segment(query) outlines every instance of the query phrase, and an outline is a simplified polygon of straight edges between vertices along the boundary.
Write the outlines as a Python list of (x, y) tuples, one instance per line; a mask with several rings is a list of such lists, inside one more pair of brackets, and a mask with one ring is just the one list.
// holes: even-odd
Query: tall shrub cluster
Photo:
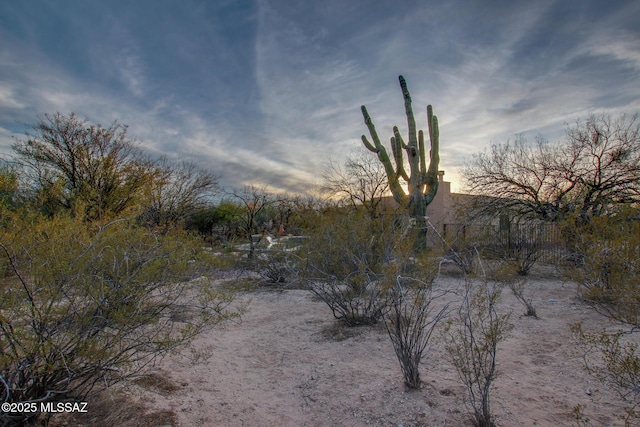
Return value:
[(383, 272), (385, 266), (393, 260), (394, 252), (394, 222), (390, 215), (376, 220), (362, 210), (343, 210), (339, 209), (328, 213), (315, 226), (301, 259), (301, 275), (308, 285), (310, 291), (329, 306), (335, 318), (350, 326), (376, 324), (382, 317), (388, 305), (388, 294)]
[[(159, 174), (158, 165), (147, 160), (134, 143), (125, 136), (126, 127), (115, 124), (107, 128), (78, 119), (75, 115), (56, 115), (44, 117), (25, 141), (18, 141), (14, 147), (18, 162), (2, 164), (0, 177), (0, 401), (10, 403), (74, 402), (134, 376), (151, 363), (172, 350), (186, 346), (201, 331), (239, 313), (229, 307), (234, 293), (212, 287), (208, 280), (194, 280), (206, 273), (212, 261), (200, 242), (175, 225), (189, 209), (189, 200), (197, 202), (213, 182), (209, 174), (201, 175), (189, 166), (187, 174), (168, 174), (169, 164), (161, 164), (165, 175)], [(4, 412), (0, 412), (0, 425), (23, 425), (40, 416), (37, 412)], [(150, 224), (139, 215), (154, 207), (165, 215), (159, 223)], [(160, 187), (180, 190), (153, 192)], [(162, 201), (176, 202), (171, 208)]]
[(566, 270), (567, 277), (578, 284), (579, 296), (599, 313), (612, 320), (615, 326), (595, 332), (584, 331), (581, 325), (574, 325), (573, 330), (580, 341), (592, 350), (585, 359), (588, 370), (604, 383), (613, 388), (627, 405), (625, 419), (626, 425), (634, 425), (640, 418), (640, 413), (637, 408), (640, 404), (640, 353), (637, 345), (629, 338), (640, 330), (640, 213), (636, 207), (626, 207), (608, 215), (594, 218), (589, 223), (576, 226), (572, 220), (564, 231), (573, 235), (575, 255)]

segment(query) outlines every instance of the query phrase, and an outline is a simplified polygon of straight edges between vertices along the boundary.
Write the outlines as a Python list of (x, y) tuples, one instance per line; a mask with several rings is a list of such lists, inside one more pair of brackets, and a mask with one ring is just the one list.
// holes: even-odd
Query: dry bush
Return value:
[(168, 375), (162, 372), (153, 372), (144, 374), (132, 380), (133, 383), (143, 388), (160, 394), (167, 395), (180, 390), (180, 386), (179, 386), (169, 379)]
[[(544, 245), (548, 240), (547, 236), (548, 226), (542, 223), (528, 222), (509, 224), (508, 235), (505, 240), (503, 236), (504, 246), (500, 252), (501, 258), (514, 264), (519, 275), (524, 276), (528, 275), (531, 269), (544, 255)], [(504, 230), (500, 232), (504, 235)]]
[(638, 408), (640, 404), (640, 356), (638, 352), (638, 344), (630, 340), (630, 333), (620, 330), (613, 332), (603, 331), (595, 333), (588, 333), (583, 330), (581, 324), (572, 325), (572, 331), (581, 343), (590, 349), (584, 356), (585, 368), (602, 383), (611, 387), (626, 405), (625, 412), (622, 416), (626, 426), (635, 426), (640, 419), (640, 412)]
[(267, 285), (283, 285), (291, 281), (291, 279), (295, 272), (294, 262), (286, 251), (275, 249), (260, 252), (254, 259), (255, 268), (260, 276)]
[(454, 263), (464, 275), (472, 275), (476, 274), (479, 267), (479, 257), (487, 250), (491, 249), (491, 245), (495, 240), (490, 227), (477, 225), (472, 223), (454, 224), (448, 224), (441, 236), (430, 222), (429, 225), (436, 234), (443, 247), (442, 256), (445, 261)]
[(536, 309), (533, 303), (533, 297), (530, 293), (527, 285), (528, 281), (527, 279), (521, 276), (520, 268), (515, 261), (498, 262), (498, 264), (488, 272), (491, 279), (499, 282), (504, 286), (508, 287), (516, 298), (526, 309), (524, 315), (538, 319)]
[(518, 280), (513, 280), (508, 282), (509, 287), (518, 301), (523, 304), (526, 309), (524, 315), (539, 319), (534, 305), (533, 304), (533, 297), (527, 296), (525, 292), (525, 288), (527, 281), (524, 279), (520, 279)]
[(433, 290), (433, 281), (436, 277), (435, 272), (428, 275), (425, 281), (407, 277), (397, 276), (395, 285), (390, 291), (390, 309), (386, 312), (384, 317), (386, 329), (391, 340), (402, 370), (406, 386), (413, 390), (421, 387), (421, 380), (419, 369), (420, 362), (427, 351), (432, 336), (437, 326), (449, 313), (449, 303), (436, 307), (438, 300), (445, 295), (444, 291), (438, 292)]
[[(158, 236), (125, 220), (116, 221), (97, 229), (81, 220), (62, 218), (47, 219), (34, 214), (4, 212), (0, 226), (0, 264), (6, 273), (0, 282), (0, 376), (8, 389), (7, 402), (53, 402), (82, 400), (95, 392), (131, 377), (150, 363), (177, 348), (182, 348), (204, 329), (238, 313), (227, 310), (234, 292), (213, 288), (208, 281), (192, 280), (208, 254), (199, 251), (200, 244), (179, 232)], [(1, 413), (0, 422), (19, 424), (28, 420), (33, 414)]]
[(343, 322), (336, 321), (322, 328), (320, 335), (324, 340), (329, 341), (333, 341), (340, 342), (356, 337), (360, 336), (363, 332), (360, 328), (356, 328), (350, 327)]
[(262, 278), (266, 283), (273, 284), (283, 284), (287, 282), (290, 275), (290, 269), (285, 265), (284, 265), (274, 261), (270, 262), (260, 269), (259, 273)]
[(632, 425), (640, 419), (640, 413), (637, 409), (640, 404), (640, 355), (637, 344), (631, 339), (640, 329), (640, 231), (640, 212), (632, 208), (621, 210), (610, 216), (592, 218), (588, 224), (570, 225), (575, 244), (574, 250), (578, 263), (566, 270), (567, 278), (578, 283), (579, 295), (599, 313), (616, 322), (619, 329), (613, 332), (606, 330), (593, 333), (583, 331), (581, 325), (574, 325), (573, 330), (580, 342), (588, 348), (585, 360), (586, 368), (601, 381), (613, 389), (627, 405), (625, 420), (626, 425)]
[(516, 141), (493, 145), (487, 150), (474, 156), (472, 161), (462, 171), (468, 192), (484, 196), (482, 210), (488, 215), (510, 211), (517, 217), (557, 222), (575, 214), (582, 219), (607, 213), (611, 206), (626, 203), (638, 203), (640, 199), (640, 123), (637, 115), (612, 117), (601, 114), (590, 116), (567, 129), (565, 140), (554, 144), (537, 137), (535, 143), (529, 143), (522, 135)]
[(640, 326), (640, 291), (637, 285), (640, 274), (640, 212), (634, 209), (622, 210), (614, 216), (593, 218), (587, 225), (571, 225), (574, 244), (573, 250), (576, 263), (565, 270), (567, 278), (577, 283), (580, 296), (597, 310), (608, 317), (633, 326)]
[(309, 290), (330, 307), (335, 318), (351, 326), (375, 324), (380, 320), (389, 302), (383, 272), (384, 266), (393, 260), (394, 234), (394, 226), (393, 219), (385, 216), (374, 218), (363, 212), (355, 210), (340, 210), (326, 215), (324, 220), (317, 224), (305, 248), (300, 251), (298, 268), (300, 276), (307, 284)]
[(448, 323), (446, 332), (447, 340), (446, 348), (449, 356), (468, 392), (469, 404), (473, 412), (472, 421), (476, 427), (495, 427), (490, 404), (490, 389), (498, 374), (496, 362), (497, 356), (498, 344), (505, 340), (512, 327), (509, 321), (510, 314), (500, 314), (497, 309), (497, 305), (501, 297), (502, 286), (497, 282), (490, 282), (484, 278), (475, 283), (467, 277), (465, 294), (456, 321), (452, 320)]
[(445, 251), (444, 255), (444, 259), (448, 261), (453, 262), (460, 270), (465, 275), (474, 273), (476, 265), (477, 249), (474, 247), (465, 247), (458, 249), (450, 249)]

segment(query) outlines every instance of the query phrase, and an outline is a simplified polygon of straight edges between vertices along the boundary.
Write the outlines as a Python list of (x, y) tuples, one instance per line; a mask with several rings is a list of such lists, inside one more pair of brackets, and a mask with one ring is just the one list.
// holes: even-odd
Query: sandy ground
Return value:
[[(180, 426), (470, 426), (465, 390), (447, 356), (441, 339), (436, 340), (420, 367), (425, 384), (421, 390), (406, 391), (401, 371), (390, 341), (383, 326), (345, 328), (336, 323), (328, 307), (304, 290), (261, 290), (242, 296), (251, 299), (250, 307), (240, 323), (228, 323), (201, 336), (194, 345), (210, 357), (198, 363), (178, 356), (167, 359), (155, 371), (176, 385), (173, 390), (154, 390), (151, 386), (133, 393), (152, 411), (174, 412), (172, 425)], [(583, 368), (583, 349), (578, 346), (569, 329), (570, 324), (582, 321), (587, 329), (596, 330), (608, 324), (605, 320), (575, 298), (575, 287), (543, 272), (532, 275), (528, 283), (540, 320), (523, 316), (524, 307), (505, 289), (501, 310), (512, 311), (513, 332), (499, 349), (498, 366), (501, 373), (492, 390), (492, 410), (499, 426), (577, 426), (571, 412), (576, 405), (586, 405), (585, 414), (594, 426), (622, 426), (623, 405), (609, 389), (595, 380)], [(437, 286), (445, 288), (461, 286), (461, 278), (449, 275), (438, 279)]]

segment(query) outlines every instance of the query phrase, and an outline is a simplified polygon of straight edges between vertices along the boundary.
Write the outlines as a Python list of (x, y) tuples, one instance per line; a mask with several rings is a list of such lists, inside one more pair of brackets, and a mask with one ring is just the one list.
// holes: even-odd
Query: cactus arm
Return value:
[[(361, 108), (365, 124), (367, 127), (372, 138), (373, 142), (375, 146), (378, 151), (385, 150), (381, 143), (374, 125), (372, 120), (365, 107), (364, 104)], [(366, 138), (363, 134), (363, 139)]]
[[(400, 85), (402, 90), (405, 103), (405, 112), (407, 119), (409, 137), (408, 144), (406, 144), (406, 149), (410, 172), (408, 183), (408, 190), (410, 194), (410, 202), (411, 208), (416, 216), (418, 211), (424, 210), (422, 207), (423, 187), (422, 178), (420, 172), (420, 155), (417, 138), (416, 125), (411, 104), (411, 97), (407, 87), (405, 79), (401, 76), (399, 76)], [(424, 211), (419, 215), (424, 216)]]
[(409, 91), (408, 91), (406, 82), (403, 76), (399, 76), (400, 85), (402, 90), (405, 103), (405, 113), (406, 113), (409, 132), (409, 146), (413, 145), (415, 148), (417, 139), (416, 136), (416, 125), (411, 105), (411, 97)]
[(403, 159), (402, 156), (402, 149), (400, 146), (400, 140), (395, 137), (390, 137), (390, 143), (392, 150), (392, 152), (396, 166), (396, 175), (400, 176), (400, 171)]
[(372, 152), (378, 154), (380, 151), (371, 144), (368, 140), (365, 135), (362, 135), (362, 141), (365, 147)]
[(424, 145), (424, 134), (422, 130), (421, 129), (418, 133), (418, 139), (420, 158), (420, 168), (421, 174), (426, 174), (425, 148)]
[(421, 190), (423, 194), (426, 194), (427, 173), (426, 160), (426, 152), (424, 142), (424, 133), (421, 129), (418, 134), (418, 138), (420, 157), (420, 176)]
[(396, 174), (401, 177), (407, 182), (410, 180), (405, 170), (404, 165), (404, 161), (402, 151), (406, 145), (403, 140), (398, 129), (395, 125), (393, 129), (394, 137), (391, 137), (391, 145), (393, 150), (394, 158), (396, 165)]
[[(395, 171), (385, 148), (381, 143), (372, 120), (367, 111), (365, 106), (361, 106), (361, 110), (364, 118), (364, 121), (368, 129), (376, 149), (371, 151), (377, 152), (378, 159), (380, 160), (384, 167), (388, 179), (389, 187), (396, 202), (405, 207), (407, 203), (407, 197), (399, 181), (398, 176)], [(373, 148), (364, 135), (362, 136), (363, 144), (365, 141)]]
[(428, 175), (431, 175), (437, 179), (439, 163), (439, 129), (437, 116), (432, 114), (429, 123), (429, 130), (431, 147), (430, 154), (430, 161), (429, 166)]
[(433, 113), (433, 109), (431, 105), (427, 105), (427, 121), (429, 128), (430, 143), (433, 146), (435, 140), (439, 139), (439, 131), (437, 117)]
[(426, 189), (424, 197), (427, 204), (431, 203), (437, 192), (438, 188), (439, 149), (439, 128), (437, 116), (433, 115), (431, 104), (427, 108), (427, 113), (429, 129), (430, 142), (431, 144), (429, 168), (427, 172), (425, 181)]
[[(399, 76), (400, 85), (402, 90), (405, 103), (405, 110), (409, 131), (408, 144), (404, 141), (397, 127), (393, 129), (394, 136), (390, 138), (392, 153), (395, 163), (395, 168), (385, 148), (381, 143), (374, 125), (364, 105), (361, 108), (365, 123), (371, 136), (372, 143), (363, 134), (362, 141), (367, 149), (377, 154), (385, 169), (391, 191), (395, 200), (402, 206), (406, 208), (417, 221), (424, 221), (426, 205), (430, 204), (438, 191), (439, 143), (439, 132), (437, 116), (433, 115), (431, 104), (427, 108), (427, 114), (430, 143), (429, 164), (427, 169), (426, 161), (425, 136), (422, 130), (417, 133), (415, 120), (412, 109), (410, 94), (403, 76)], [(406, 150), (409, 167), (409, 174), (406, 172), (402, 150)], [(408, 193), (400, 183), (400, 177), (408, 183)]]

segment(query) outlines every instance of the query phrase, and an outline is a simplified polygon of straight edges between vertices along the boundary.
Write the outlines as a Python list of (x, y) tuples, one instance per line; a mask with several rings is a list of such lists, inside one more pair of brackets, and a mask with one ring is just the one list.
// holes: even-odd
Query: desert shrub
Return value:
[(454, 263), (461, 271), (464, 274), (471, 274), (474, 272), (477, 253), (477, 249), (473, 247), (465, 247), (458, 249), (449, 249), (445, 251), (444, 255), (444, 259)]
[(489, 270), (489, 276), (492, 280), (496, 280), (504, 286), (509, 288), (518, 301), (526, 308), (524, 315), (538, 319), (536, 309), (533, 303), (533, 297), (530, 292), (527, 278), (521, 276), (520, 267), (516, 261), (501, 261)]
[(565, 270), (567, 278), (577, 283), (580, 296), (600, 312), (611, 318), (632, 325), (640, 325), (640, 290), (637, 285), (640, 277), (640, 212), (634, 209), (625, 209), (612, 216), (593, 217), (588, 224), (572, 225), (575, 244), (573, 248), (575, 263)]
[(259, 273), (263, 280), (268, 283), (273, 284), (279, 284), (286, 283), (290, 274), (290, 271), (286, 265), (282, 263), (275, 261), (269, 261), (260, 269)]
[(499, 282), (491, 282), (486, 279), (480, 279), (475, 283), (467, 277), (465, 294), (456, 319), (448, 322), (447, 329), (447, 341), (446, 348), (449, 356), (468, 392), (469, 402), (472, 412), (472, 419), (475, 426), (480, 427), (490, 427), (495, 425), (491, 411), (490, 400), (490, 389), (498, 374), (496, 362), (497, 358), (498, 344), (506, 339), (512, 327), (509, 321), (510, 314), (500, 314), (497, 309), (497, 305), (501, 298), (502, 286)]
[(84, 216), (86, 220), (105, 223), (112, 219), (140, 212), (141, 207), (146, 204), (149, 189), (154, 186), (157, 175), (156, 166), (142, 150), (139, 144), (127, 137), (127, 127), (115, 121), (108, 127), (92, 124), (87, 120), (81, 119), (73, 113), (66, 115), (57, 113), (43, 115), (25, 135), (26, 139), (17, 139), (12, 147), (17, 160), (24, 166), (25, 175), (35, 193), (33, 199), (41, 211), (51, 215), (62, 212)]
[(477, 202), (480, 206), (487, 202), (483, 199), (479, 198), (473, 202), (465, 201), (456, 206), (458, 218), (464, 222), (457, 224), (445, 224), (442, 238), (445, 248), (445, 257), (457, 264), (465, 274), (469, 274), (477, 267), (474, 263), (478, 254), (487, 259), (504, 261), (516, 266), (518, 275), (526, 276), (537, 262), (550, 259), (553, 254), (559, 252), (560, 241), (557, 237), (557, 226), (552, 223), (515, 217), (513, 212), (506, 207), (501, 211), (496, 212), (500, 219), (499, 224), (493, 223), (494, 216), (488, 217), (483, 214), (483, 210), (473, 203)]
[(438, 301), (446, 293), (435, 291), (433, 285), (437, 270), (430, 268), (426, 273), (424, 278), (420, 279), (395, 275), (396, 284), (389, 291), (390, 308), (384, 315), (385, 325), (401, 367), (406, 385), (412, 389), (420, 388), (421, 384), (419, 365), (428, 348), (431, 338), (437, 326), (448, 314), (449, 303), (436, 307)]
[(616, 322), (621, 329), (615, 331), (583, 332), (581, 325), (575, 325), (573, 329), (580, 342), (589, 349), (585, 358), (586, 368), (605, 384), (612, 388), (627, 405), (625, 421), (628, 426), (640, 419), (640, 414), (637, 408), (640, 403), (640, 355), (637, 344), (632, 339), (640, 327), (640, 233), (639, 213), (636, 209), (627, 208), (608, 216), (592, 218), (587, 224), (571, 225), (575, 245), (573, 249), (575, 253), (574, 262), (566, 271), (567, 278), (577, 283), (580, 297), (599, 313)]
[(277, 249), (262, 252), (255, 258), (255, 267), (258, 273), (265, 283), (275, 285), (290, 282), (290, 278), (294, 275), (295, 271), (292, 259), (286, 251)]
[(581, 324), (572, 325), (572, 331), (581, 343), (588, 346), (589, 350), (584, 358), (586, 369), (601, 382), (610, 386), (627, 406), (623, 416), (626, 426), (635, 425), (640, 418), (640, 412), (638, 408), (640, 404), (640, 356), (638, 352), (638, 344), (630, 340), (630, 334), (622, 330), (614, 332), (602, 331), (594, 333), (589, 333), (584, 331)]
[[(99, 228), (81, 220), (64, 217), (44, 218), (36, 214), (3, 212), (0, 228), (0, 264), (5, 274), (0, 280), (0, 377), (7, 390), (3, 397), (9, 402), (48, 402), (82, 400), (91, 394), (130, 377), (171, 350), (183, 348), (202, 330), (237, 313), (227, 310), (234, 292), (214, 289), (207, 280), (192, 280), (201, 272), (200, 266), (208, 255), (198, 249), (202, 245), (176, 230), (161, 237), (126, 220), (118, 220)], [(35, 414), (1, 413), (1, 424), (22, 424)]]
[[(490, 227), (483, 226), (470, 223), (471, 224), (447, 224), (442, 235), (438, 235), (436, 241), (443, 246), (443, 250), (442, 255), (444, 260), (454, 263), (464, 275), (472, 275), (476, 273), (479, 266), (479, 256), (490, 249), (495, 240), (495, 238)], [(429, 224), (435, 232), (436, 228), (430, 223)]]
[(509, 235), (501, 253), (503, 259), (510, 261), (517, 267), (516, 270), (519, 275), (524, 276), (528, 275), (532, 267), (543, 257), (546, 238), (547, 228), (543, 223), (525, 223), (510, 224)]
[(526, 310), (524, 314), (525, 316), (529, 316), (538, 319), (538, 317), (535, 306), (533, 304), (533, 300), (532, 296), (528, 295), (525, 290), (527, 281), (524, 279), (517, 279), (515, 280), (510, 280), (507, 284), (518, 301), (524, 306)]
[(394, 234), (395, 225), (392, 218), (385, 216), (373, 218), (358, 210), (339, 210), (328, 214), (313, 229), (309, 240), (300, 253), (299, 273), (310, 291), (329, 306), (335, 318), (351, 326), (377, 323), (381, 318), (388, 304), (388, 295), (384, 279), (383, 271), (385, 264), (393, 260)]

